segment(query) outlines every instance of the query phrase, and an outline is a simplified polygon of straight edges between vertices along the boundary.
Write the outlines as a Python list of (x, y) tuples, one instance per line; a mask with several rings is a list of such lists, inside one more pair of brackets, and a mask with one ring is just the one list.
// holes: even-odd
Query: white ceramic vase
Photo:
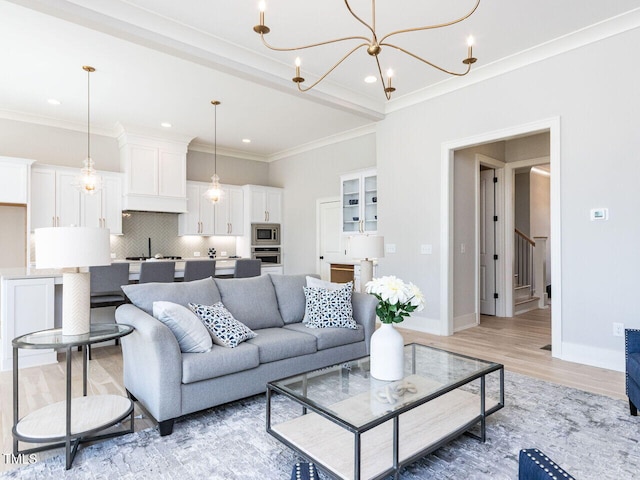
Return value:
[(370, 372), (371, 376), (378, 380), (391, 381), (401, 380), (404, 376), (404, 343), (402, 335), (394, 328), (393, 324), (387, 323), (382, 323), (380, 327), (373, 333), (370, 343)]

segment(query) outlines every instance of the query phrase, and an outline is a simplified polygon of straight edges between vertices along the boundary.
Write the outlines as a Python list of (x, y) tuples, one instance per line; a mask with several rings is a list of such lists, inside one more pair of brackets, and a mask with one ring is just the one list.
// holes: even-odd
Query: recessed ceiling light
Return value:
[(49, 99), (48, 98), (47, 102), (52, 105), (59, 105), (62, 103), (58, 100), (53, 98)]
[(172, 126), (172, 124), (167, 122), (162, 122), (161, 125), (162, 127), (167, 128), (171, 128)]
[(243, 138), (242, 141), (244, 143), (251, 143), (251, 139), (245, 138)]
[(377, 80), (376, 76), (370, 75), (366, 77), (365, 77), (364, 81), (367, 83), (375, 83)]

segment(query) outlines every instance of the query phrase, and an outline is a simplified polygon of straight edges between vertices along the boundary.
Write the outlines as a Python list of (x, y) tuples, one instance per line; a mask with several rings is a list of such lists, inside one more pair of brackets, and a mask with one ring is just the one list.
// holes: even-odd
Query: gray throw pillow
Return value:
[(210, 277), (205, 279), (188, 282), (158, 283), (150, 283), (125, 285), (121, 287), (124, 292), (131, 302), (133, 304), (150, 315), (153, 315), (153, 303), (157, 301), (169, 301), (187, 307), (189, 302), (201, 303), (211, 305), (221, 300), (219, 292), (213, 279)]
[(280, 314), (274, 287), (268, 275), (256, 277), (231, 279), (215, 279), (223, 304), (235, 318), (253, 330), (265, 328), (282, 327), (284, 323)]
[(214, 343), (225, 347), (234, 348), (244, 341), (256, 337), (256, 333), (234, 318), (232, 314), (228, 311), (222, 303), (219, 302), (213, 305), (205, 305), (190, 303), (189, 307), (201, 320), (204, 325), (209, 331)]
[(285, 324), (297, 323), (303, 319), (305, 311), (305, 297), (303, 289), (306, 285), (306, 275), (281, 275), (269, 274), (274, 287), (281, 316)]
[(161, 301), (153, 303), (153, 316), (167, 326), (175, 336), (182, 352), (193, 353), (200, 353), (210, 351), (213, 345), (212, 340), (207, 329), (203, 324), (199, 317), (186, 307), (171, 302)]

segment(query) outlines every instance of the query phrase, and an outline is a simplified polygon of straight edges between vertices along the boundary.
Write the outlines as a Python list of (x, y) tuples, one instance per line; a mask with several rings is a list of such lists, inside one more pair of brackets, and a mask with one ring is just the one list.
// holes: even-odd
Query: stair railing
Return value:
[(535, 290), (535, 280), (533, 264), (533, 253), (535, 246), (535, 241), (517, 229), (515, 229), (514, 240), (514, 248), (515, 252), (514, 265), (514, 275), (517, 288), (529, 284), (531, 296)]

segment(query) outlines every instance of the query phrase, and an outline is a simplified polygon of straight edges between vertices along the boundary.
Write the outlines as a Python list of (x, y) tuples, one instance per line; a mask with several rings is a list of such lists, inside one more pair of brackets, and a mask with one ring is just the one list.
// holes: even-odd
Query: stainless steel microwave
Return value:
[(280, 224), (252, 224), (252, 246), (271, 245), (280, 245)]

